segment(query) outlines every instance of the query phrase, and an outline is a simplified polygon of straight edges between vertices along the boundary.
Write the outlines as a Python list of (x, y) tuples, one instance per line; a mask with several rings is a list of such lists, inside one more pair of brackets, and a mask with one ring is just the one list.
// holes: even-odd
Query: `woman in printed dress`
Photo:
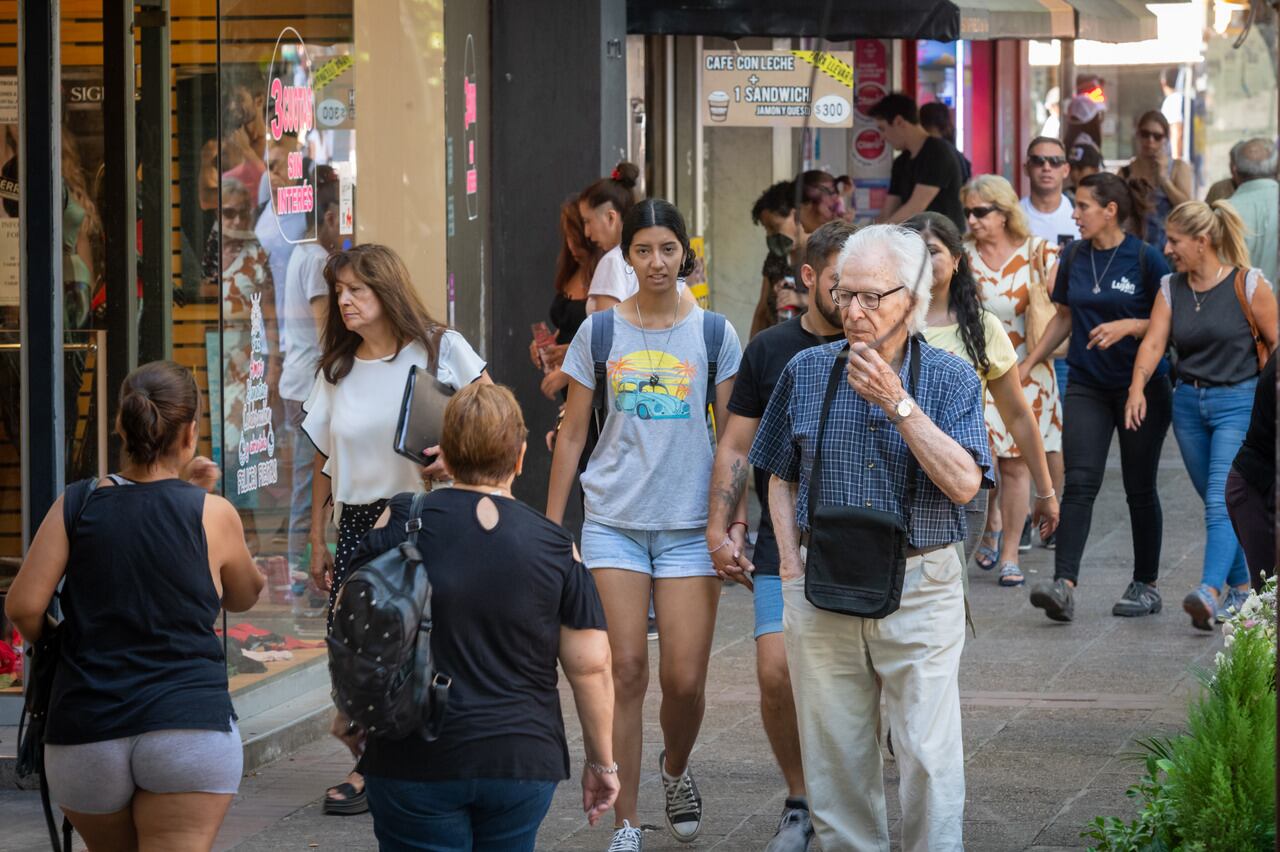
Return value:
[[(966, 252), (985, 307), (1000, 319), (1022, 364), (1028, 353), (1026, 319), (1031, 286), (1044, 287), (1055, 278), (1058, 247), (1030, 234), (1028, 222), (1011, 185), (1002, 177), (985, 174), (967, 183), (961, 194), (969, 229)], [(985, 571), (1000, 565), (999, 582), (1002, 586), (1021, 586), (1025, 580), (1019, 564), (1019, 550), (1030, 546), (1030, 528), (1025, 528), (1031, 496), (1031, 474), (1009, 431), (988, 394), (986, 408), (986, 421), (994, 452), (999, 461), (999, 486), (992, 498), (983, 539), (974, 558)], [(1056, 378), (1050, 361), (1033, 365), (1023, 389), (1040, 429), (1056, 492), (1062, 480), (1062, 414)]]

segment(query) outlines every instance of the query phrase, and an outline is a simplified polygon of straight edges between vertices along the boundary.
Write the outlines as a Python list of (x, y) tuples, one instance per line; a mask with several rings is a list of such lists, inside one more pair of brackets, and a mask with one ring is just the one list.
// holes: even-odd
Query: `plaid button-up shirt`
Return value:
[[(898, 514), (905, 521), (904, 499), (906, 490), (907, 444), (879, 407), (861, 398), (842, 376), (831, 407), (824, 441), (821, 478), (822, 505), (859, 506)], [(808, 530), (808, 502), (812, 487), (810, 476), (821, 409), (830, 372), (843, 340), (802, 351), (790, 361), (778, 381), (762, 419), (749, 456), (750, 462), (786, 481), (799, 482), (796, 517), (800, 531)], [(983, 471), (983, 488), (994, 487), (980, 380), (972, 367), (960, 358), (921, 342), (919, 381), (912, 395), (924, 415), (971, 454)], [(954, 505), (921, 469), (911, 519), (910, 546), (925, 548), (964, 540), (966, 529), (964, 506)], [(908, 385), (909, 343), (899, 375), (905, 389)]]

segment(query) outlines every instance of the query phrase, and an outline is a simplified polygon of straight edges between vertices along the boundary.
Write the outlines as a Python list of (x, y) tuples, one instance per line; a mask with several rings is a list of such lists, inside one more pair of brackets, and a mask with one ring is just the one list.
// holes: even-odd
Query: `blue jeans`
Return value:
[(315, 447), (300, 426), (305, 416), (300, 401), (284, 400), (287, 428), (292, 444), (291, 499), (288, 535), (288, 557), (290, 569), (308, 571), (310, 566), (300, 564), (309, 539), (311, 518), (313, 467), (315, 456)]
[(1065, 394), (1068, 382), (1068, 374), (1069, 370), (1066, 358), (1053, 359), (1053, 366), (1057, 382), (1059, 395)]
[(1249, 575), (1243, 552), (1232, 527), (1225, 502), (1225, 485), (1233, 461), (1242, 443), (1250, 422), (1256, 379), (1250, 379), (1234, 385), (1198, 388), (1186, 383), (1179, 383), (1174, 392), (1173, 411), (1173, 429), (1185, 465), (1194, 487), (1204, 502), (1206, 531), (1202, 583), (1221, 590), (1224, 584), (1239, 586), (1249, 583)]
[(427, 782), (393, 779), (369, 775), (365, 778), (368, 802), (381, 852), (533, 852), (538, 830), (549, 809), (558, 782), (538, 780), (479, 779)]

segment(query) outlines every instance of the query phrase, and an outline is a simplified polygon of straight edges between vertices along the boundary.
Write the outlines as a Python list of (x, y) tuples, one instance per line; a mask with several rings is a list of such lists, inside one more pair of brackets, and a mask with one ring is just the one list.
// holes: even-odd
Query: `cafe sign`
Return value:
[(853, 125), (853, 53), (849, 51), (824, 52), (795, 50), (779, 51), (741, 51), (730, 49), (703, 51), (701, 61), (703, 102), (700, 106), (703, 125), (713, 126), (781, 127), (802, 126), (811, 115), (810, 126), (847, 128)]

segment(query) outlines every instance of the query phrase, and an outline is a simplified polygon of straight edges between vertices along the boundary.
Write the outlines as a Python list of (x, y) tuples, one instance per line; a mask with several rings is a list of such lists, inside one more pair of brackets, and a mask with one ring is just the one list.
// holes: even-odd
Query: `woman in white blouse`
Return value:
[[(312, 487), (311, 574), (318, 587), (329, 592), (329, 617), (354, 550), (396, 493), (424, 491), (428, 481), (446, 477), (438, 446), (428, 451), (436, 457), (428, 467), (417, 466), (392, 450), (407, 375), (411, 367), (434, 368), (439, 381), (457, 390), (475, 381), (491, 382), (484, 362), (461, 335), (433, 320), (414, 290), (406, 267), (392, 248), (367, 243), (330, 256), (323, 273), (330, 289), (319, 373), (305, 406), (302, 428), (318, 450)], [(325, 813), (359, 813), (367, 810), (362, 776), (354, 770), (345, 782), (326, 792)], [(330, 557), (325, 536), (331, 505), (338, 536), (336, 556)]]

